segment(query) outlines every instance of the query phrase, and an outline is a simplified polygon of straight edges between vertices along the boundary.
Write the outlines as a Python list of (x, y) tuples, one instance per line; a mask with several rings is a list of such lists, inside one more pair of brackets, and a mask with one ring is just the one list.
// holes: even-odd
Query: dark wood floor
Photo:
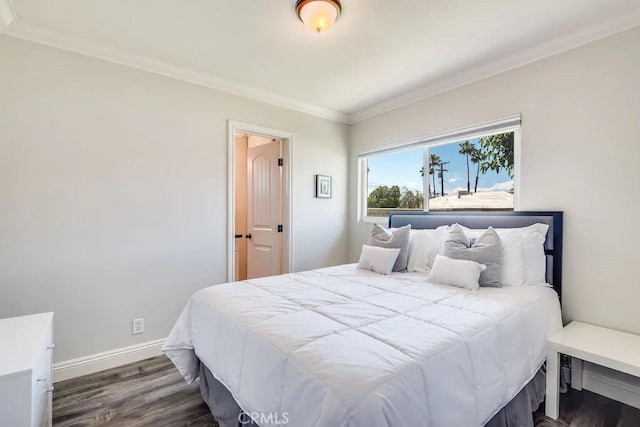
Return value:
[(200, 395), (198, 381), (189, 386), (166, 356), (160, 356), (120, 367), (54, 384), (53, 405), (53, 425), (57, 427), (78, 426), (107, 426), (124, 427), (153, 426), (218, 426)]
[[(55, 384), (53, 400), (53, 423), (55, 427), (78, 426), (110, 426), (123, 427), (152, 426), (218, 426), (200, 397), (198, 383), (187, 386), (178, 372), (166, 357), (161, 356), (139, 362)], [(560, 419), (556, 421), (546, 418), (542, 407), (534, 415), (535, 427), (555, 427), (560, 426), (583, 427), (640, 427), (640, 410), (619, 403), (587, 391), (577, 392), (573, 390), (561, 397)]]
[(560, 401), (560, 418), (556, 421), (544, 416), (544, 402), (534, 415), (535, 427), (555, 427), (559, 426), (582, 427), (640, 427), (640, 410), (585, 390), (580, 392), (570, 389), (566, 394), (561, 394)]

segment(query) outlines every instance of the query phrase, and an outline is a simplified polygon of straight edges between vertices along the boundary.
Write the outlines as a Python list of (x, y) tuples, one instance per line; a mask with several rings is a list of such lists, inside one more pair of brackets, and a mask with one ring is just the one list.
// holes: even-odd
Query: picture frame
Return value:
[(315, 175), (316, 186), (315, 197), (318, 198), (332, 198), (332, 180), (331, 176), (323, 175)]

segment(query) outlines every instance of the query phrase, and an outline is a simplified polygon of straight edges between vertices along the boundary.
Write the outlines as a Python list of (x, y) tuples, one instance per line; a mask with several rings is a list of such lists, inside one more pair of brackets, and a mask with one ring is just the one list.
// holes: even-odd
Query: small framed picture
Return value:
[(315, 198), (331, 198), (331, 177), (323, 175), (316, 175), (316, 193)]

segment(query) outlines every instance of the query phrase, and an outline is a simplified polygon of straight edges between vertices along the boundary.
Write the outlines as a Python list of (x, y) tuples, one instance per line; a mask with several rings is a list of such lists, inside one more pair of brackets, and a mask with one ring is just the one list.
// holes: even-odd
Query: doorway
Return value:
[(282, 274), (290, 271), (291, 261), (291, 251), (290, 148), (292, 136), (285, 132), (230, 121), (229, 132), (229, 211), (228, 282)]

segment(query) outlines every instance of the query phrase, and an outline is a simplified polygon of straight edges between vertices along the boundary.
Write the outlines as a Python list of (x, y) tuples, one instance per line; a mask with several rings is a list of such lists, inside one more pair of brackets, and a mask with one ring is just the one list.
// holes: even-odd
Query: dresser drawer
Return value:
[(0, 376), (0, 426), (21, 426), (30, 425), (31, 415), (31, 399), (32, 391), (31, 384), (32, 372), (26, 371), (24, 372), (8, 374)]

